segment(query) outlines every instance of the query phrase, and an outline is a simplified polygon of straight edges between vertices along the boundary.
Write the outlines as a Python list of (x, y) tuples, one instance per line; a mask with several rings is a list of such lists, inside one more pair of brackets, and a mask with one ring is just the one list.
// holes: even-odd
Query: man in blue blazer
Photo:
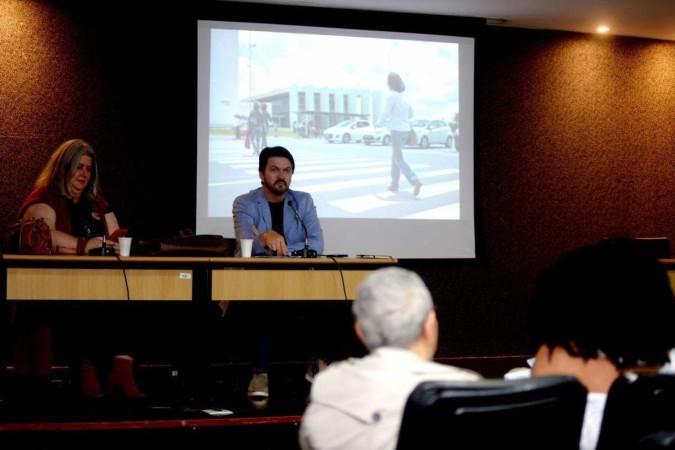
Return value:
[[(309, 193), (289, 190), (295, 167), (295, 162), (290, 152), (284, 147), (264, 147), (259, 156), (259, 175), (262, 186), (236, 198), (233, 203), (233, 219), (237, 243), (236, 256), (241, 255), (240, 238), (254, 238), (252, 255), (285, 256), (314, 256), (322, 254), (324, 245), (323, 235), (313, 200)], [(253, 365), (253, 375), (246, 394), (259, 406), (264, 406), (269, 395), (268, 382), (268, 372), (270, 364), (271, 331), (275, 324), (275, 318), (266, 308), (261, 308), (256, 315), (257, 322), (252, 332), (257, 335), (257, 351)]]
[(280, 256), (301, 255), (306, 243), (308, 248), (314, 251), (314, 255), (322, 253), (324, 244), (323, 234), (312, 197), (309, 193), (291, 190), (290, 186), (295, 167), (294, 158), (285, 147), (276, 146), (263, 149), (259, 156), (259, 175), (262, 186), (236, 198), (233, 203), (233, 212), (235, 235), (237, 242), (236, 256), (240, 255), (239, 239), (244, 238), (254, 238), (252, 253)]

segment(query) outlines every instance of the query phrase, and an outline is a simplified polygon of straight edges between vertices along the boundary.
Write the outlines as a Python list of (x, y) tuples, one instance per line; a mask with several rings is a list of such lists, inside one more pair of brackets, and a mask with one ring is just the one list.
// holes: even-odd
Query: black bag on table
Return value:
[(229, 245), (229, 241), (221, 235), (198, 234), (164, 238), (158, 238), (147, 241), (140, 241), (136, 249), (137, 254), (153, 256), (230, 256), (228, 251)]

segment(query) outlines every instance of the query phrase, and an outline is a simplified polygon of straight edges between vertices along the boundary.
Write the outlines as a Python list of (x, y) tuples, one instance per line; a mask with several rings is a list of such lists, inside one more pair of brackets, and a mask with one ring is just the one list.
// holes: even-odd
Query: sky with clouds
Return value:
[(431, 42), (310, 34), (239, 31), (239, 71), (242, 93), (247, 96), (249, 69), (249, 51), (255, 91), (260, 93), (286, 87), (293, 84), (335, 88), (351, 88), (373, 90), (386, 90), (386, 76), (391, 71), (398, 72), (403, 78), (409, 92), (421, 97), (432, 99), (452, 99), (458, 90), (458, 44)]

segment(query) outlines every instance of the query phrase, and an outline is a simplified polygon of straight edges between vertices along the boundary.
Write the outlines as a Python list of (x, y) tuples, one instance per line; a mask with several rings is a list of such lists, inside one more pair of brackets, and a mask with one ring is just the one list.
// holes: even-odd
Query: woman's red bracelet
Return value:
[(86, 238), (81, 237), (83, 238), (78, 238), (77, 243), (77, 255), (84, 255), (85, 248), (87, 243), (90, 240)]

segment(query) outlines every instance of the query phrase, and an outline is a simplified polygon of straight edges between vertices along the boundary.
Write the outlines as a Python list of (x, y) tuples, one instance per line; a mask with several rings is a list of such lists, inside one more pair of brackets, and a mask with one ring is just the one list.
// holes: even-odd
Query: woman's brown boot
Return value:
[(47, 325), (34, 325), (19, 332), (17, 336), (13, 349), (13, 355), (14, 373), (20, 376), (31, 376), (46, 377), (51, 374), (52, 363), (53, 359), (52, 350), (52, 329)]
[(83, 360), (80, 364), (80, 382), (82, 395), (87, 398), (99, 398), (103, 396), (101, 389), (96, 376), (96, 372), (93, 363), (89, 360)]
[(114, 392), (121, 393), (124, 397), (131, 398), (136, 398), (145, 397), (144, 393), (138, 389), (133, 374), (133, 360), (130, 356), (122, 355), (118, 355), (113, 358), (111, 371), (108, 377), (108, 383), (107, 392)]

